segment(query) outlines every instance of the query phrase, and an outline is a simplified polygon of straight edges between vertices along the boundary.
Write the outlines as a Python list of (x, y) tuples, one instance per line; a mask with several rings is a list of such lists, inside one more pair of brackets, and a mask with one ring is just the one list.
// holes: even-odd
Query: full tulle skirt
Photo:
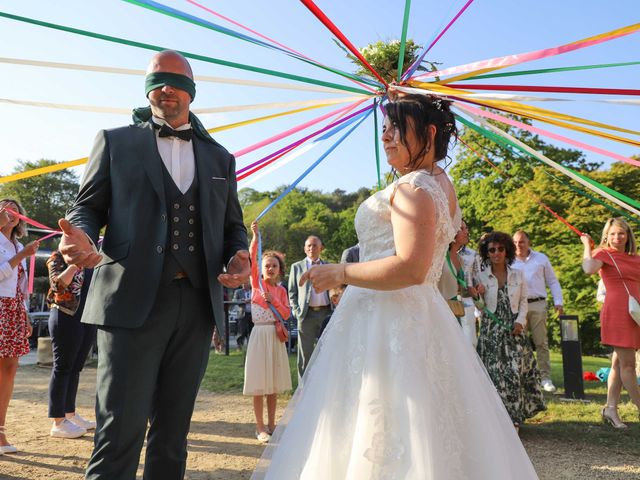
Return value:
[(349, 286), (316, 348), (305, 374), (251, 479), (295, 480), (384, 479), (446, 480), (463, 479), (534, 479), (538, 478), (502, 403), (475, 351), (466, 339), (457, 321), (439, 292), (431, 285), (422, 285), (395, 291), (383, 292)]

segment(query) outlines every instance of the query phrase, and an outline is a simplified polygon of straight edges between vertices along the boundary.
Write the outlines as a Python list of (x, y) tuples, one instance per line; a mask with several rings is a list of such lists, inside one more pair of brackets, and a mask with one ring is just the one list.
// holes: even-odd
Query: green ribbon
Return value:
[(628, 62), (604, 64), (585, 65), (581, 66), (551, 68), (500, 73), (480, 75), (467, 78), (459, 81), (468, 81), (473, 80), (495, 78), (526, 75), (573, 71), (606, 68), (640, 65), (640, 61), (636, 61), (632, 62)]
[(402, 77), (404, 62), (404, 57), (406, 44), (406, 40), (408, 27), (411, 0), (406, 0), (405, 5), (403, 23), (401, 39), (399, 54), (398, 62), (397, 75), (397, 82), (400, 82)]
[[(523, 155), (531, 159), (531, 155), (525, 150), (520, 148), (520, 146), (480, 126), (476, 125), (468, 120), (456, 114), (455, 116), (461, 123), (508, 150), (522, 157)], [(620, 210), (564, 181), (542, 169), (545, 173), (573, 190), (577, 193), (601, 205), (609, 210), (630, 220), (640, 225), (640, 221), (627, 212)], [(582, 178), (597, 188), (607, 192), (613, 196), (624, 202), (632, 201), (631, 205), (638, 202), (607, 187), (571, 169), (565, 167), (573, 173)]]
[[(295, 81), (327, 87), (360, 94), (371, 95), (371, 92), (363, 89), (352, 87), (342, 85), (310, 78), (262, 68), (239, 63), (227, 61), (212, 57), (180, 51), (177, 51), (185, 57), (205, 62), (248, 71), (289, 79)], [(120, 38), (65, 26), (37, 20), (26, 17), (19, 16), (0, 11), (0, 17), (2, 17), (35, 25), (107, 41), (145, 49), (155, 51), (162, 51), (168, 48)]]
[(168, 85), (185, 91), (190, 95), (192, 101), (194, 100), (196, 92), (196, 86), (194, 81), (190, 78), (184, 75), (170, 72), (152, 72), (145, 77), (145, 95), (148, 96), (151, 91)]

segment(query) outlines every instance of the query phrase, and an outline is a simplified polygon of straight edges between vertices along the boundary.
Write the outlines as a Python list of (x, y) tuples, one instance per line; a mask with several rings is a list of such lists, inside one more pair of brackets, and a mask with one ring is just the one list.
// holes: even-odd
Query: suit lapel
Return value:
[(203, 220), (210, 218), (210, 201), (211, 171), (211, 160), (210, 155), (207, 155), (206, 146), (200, 139), (194, 136), (192, 141), (194, 150), (194, 156), (196, 167), (196, 173), (198, 178), (200, 207), (201, 211), (201, 217)]
[(139, 143), (139, 154), (148, 177), (162, 204), (165, 205), (165, 197), (164, 184), (160, 153), (159, 155), (154, 129), (150, 122), (140, 125), (142, 139)]

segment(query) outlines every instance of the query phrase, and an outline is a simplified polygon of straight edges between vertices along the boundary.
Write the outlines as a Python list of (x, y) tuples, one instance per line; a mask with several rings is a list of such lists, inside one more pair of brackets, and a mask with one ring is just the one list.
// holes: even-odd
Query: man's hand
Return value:
[(559, 316), (564, 314), (564, 310), (562, 305), (555, 305), (555, 309)]
[(230, 261), (226, 273), (220, 274), (217, 278), (222, 285), (228, 288), (237, 288), (246, 283), (248, 283), (251, 270), (249, 252), (246, 250), (239, 250)]
[(79, 268), (85, 267), (92, 268), (96, 266), (103, 257), (96, 252), (94, 246), (89, 239), (83, 230), (73, 225), (66, 219), (60, 219), (58, 223), (63, 233), (60, 243), (59, 249), (65, 261), (69, 265), (75, 265)]

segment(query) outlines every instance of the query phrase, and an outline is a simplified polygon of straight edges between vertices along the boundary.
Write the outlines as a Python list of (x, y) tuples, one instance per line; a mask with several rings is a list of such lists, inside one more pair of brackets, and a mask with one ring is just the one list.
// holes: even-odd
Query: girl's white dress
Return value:
[[(380, 480), (533, 479), (537, 476), (503, 405), (475, 351), (466, 340), (459, 325), (437, 287), (447, 249), (460, 225), (460, 213), (451, 219), (447, 198), (436, 179), (423, 171), (416, 171), (397, 180), (424, 190), (434, 199), (437, 217), (433, 262), (423, 284), (394, 291), (379, 291), (349, 286), (318, 344), (305, 374), (255, 472), (251, 479), (296, 480)], [(390, 217), (390, 197), (397, 185), (393, 184), (364, 201), (356, 215), (355, 223), (359, 241), (361, 262), (394, 255), (393, 232)]]

